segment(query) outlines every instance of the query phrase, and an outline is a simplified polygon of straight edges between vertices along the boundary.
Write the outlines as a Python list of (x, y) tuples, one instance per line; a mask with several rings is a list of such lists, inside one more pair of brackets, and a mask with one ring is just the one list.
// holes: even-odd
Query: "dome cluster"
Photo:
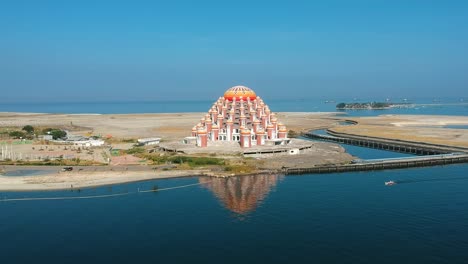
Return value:
[(244, 148), (248, 148), (253, 146), (268, 145), (272, 146), (287, 144), (291, 140), (287, 138), (287, 131), (286, 126), (279, 122), (276, 116), (256, 93), (250, 88), (243, 86), (234, 86), (227, 90), (212, 106), (208, 112), (192, 130), (192, 138), (196, 139), (196, 145), (202, 147), (208, 147), (208, 142), (223, 141), (230, 141), (239, 142), (240, 146)]

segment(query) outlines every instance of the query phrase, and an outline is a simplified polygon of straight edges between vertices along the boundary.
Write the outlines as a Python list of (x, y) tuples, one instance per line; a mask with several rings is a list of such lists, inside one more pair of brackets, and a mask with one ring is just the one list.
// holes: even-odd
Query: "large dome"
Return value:
[(229, 88), (224, 94), (224, 98), (227, 100), (233, 101), (235, 97), (236, 101), (240, 101), (241, 99), (245, 101), (249, 98), (252, 100), (256, 99), (256, 93), (251, 89), (245, 86), (236, 86)]

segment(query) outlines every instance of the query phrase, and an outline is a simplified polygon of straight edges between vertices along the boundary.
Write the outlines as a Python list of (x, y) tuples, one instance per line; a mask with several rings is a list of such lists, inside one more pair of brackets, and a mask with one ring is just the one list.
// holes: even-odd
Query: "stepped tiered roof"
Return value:
[(239, 142), (242, 147), (250, 147), (253, 145), (274, 145), (285, 144), (290, 141), (287, 138), (287, 131), (285, 126), (277, 120), (276, 116), (256, 93), (251, 89), (245, 86), (235, 86), (228, 89), (212, 106), (208, 112), (192, 130), (192, 136), (196, 138), (196, 145), (202, 147), (207, 147), (209, 142), (218, 141), (232, 141)]

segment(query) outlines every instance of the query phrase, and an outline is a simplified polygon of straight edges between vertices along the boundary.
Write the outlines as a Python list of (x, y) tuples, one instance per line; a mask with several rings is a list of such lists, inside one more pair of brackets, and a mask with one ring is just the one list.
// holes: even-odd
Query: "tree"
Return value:
[(344, 103), (340, 103), (336, 105), (337, 110), (338, 109), (342, 109), (346, 107), (346, 104)]
[(56, 129), (57, 130), (54, 130), (50, 131), (50, 136), (51, 134), (54, 140), (66, 137), (67, 133), (65, 131)]
[(30, 134), (34, 133), (34, 127), (30, 125), (27, 125), (23, 127), (22, 130), (28, 132), (26, 133)]

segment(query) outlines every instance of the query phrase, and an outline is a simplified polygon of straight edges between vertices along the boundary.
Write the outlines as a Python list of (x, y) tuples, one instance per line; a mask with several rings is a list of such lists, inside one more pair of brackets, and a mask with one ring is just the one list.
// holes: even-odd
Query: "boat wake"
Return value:
[(396, 185), (397, 184), (404, 184), (411, 183), (428, 182), (446, 181), (447, 181), (468, 180), (468, 177), (455, 177), (453, 178), (441, 178), (429, 179), (411, 180), (398, 180), (394, 181)]

